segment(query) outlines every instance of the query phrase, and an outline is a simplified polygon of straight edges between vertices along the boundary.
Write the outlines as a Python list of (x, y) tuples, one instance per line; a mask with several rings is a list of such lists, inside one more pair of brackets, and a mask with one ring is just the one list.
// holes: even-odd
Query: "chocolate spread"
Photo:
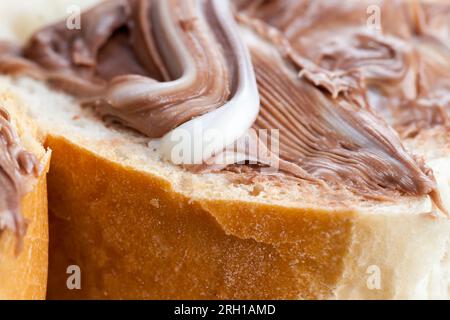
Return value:
[[(235, 0), (236, 17), (240, 24), (244, 40), (251, 52), (261, 101), (261, 111), (253, 127), (257, 129), (280, 129), (280, 169), (286, 174), (304, 179), (319, 180), (327, 184), (344, 184), (362, 194), (375, 195), (391, 192), (414, 195), (436, 194), (436, 187), (432, 171), (425, 166), (422, 160), (406, 152), (399, 137), (411, 136), (424, 128), (447, 125), (450, 105), (450, 5), (410, 1), (264, 0)], [(26, 74), (44, 80), (80, 98), (83, 103), (94, 107), (102, 117), (111, 118), (152, 138), (159, 138), (183, 123), (217, 109), (231, 99), (236, 89), (236, 61), (229, 58), (239, 56), (227, 40), (223, 26), (219, 23), (221, 13), (215, 10), (211, 0), (109, 0), (84, 13), (81, 20), (82, 29), (69, 31), (64, 22), (47, 27), (37, 32), (19, 54), (15, 52), (5, 53), (0, 57), (0, 72)], [(380, 23), (369, 24), (368, 7), (379, 11)], [(262, 166), (266, 159), (259, 158)]]
[(34, 155), (26, 151), (22, 146), (18, 136), (11, 125), (9, 113), (0, 106), (0, 232), (7, 228), (15, 232), (20, 240), (25, 233), (26, 225), (23, 217), (20, 213), (20, 204), (21, 198), (28, 190), (29, 181), (28, 178), (39, 174), (39, 165), (38, 161)]

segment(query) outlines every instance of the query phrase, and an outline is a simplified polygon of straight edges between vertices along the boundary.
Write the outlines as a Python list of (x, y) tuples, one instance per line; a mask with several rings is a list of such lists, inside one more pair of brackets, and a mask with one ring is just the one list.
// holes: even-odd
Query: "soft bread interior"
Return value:
[[(183, 194), (194, 201), (213, 200), (235, 200), (250, 203), (278, 205), (282, 207), (323, 209), (328, 214), (337, 214), (342, 210), (354, 212), (355, 216), (352, 225), (352, 240), (344, 262), (344, 271), (334, 290), (334, 298), (412, 298), (448, 297), (450, 272), (449, 251), (450, 226), (448, 220), (435, 210), (429, 198), (404, 196), (392, 201), (367, 200), (345, 190), (326, 190), (314, 184), (265, 179), (252, 183), (231, 179), (229, 174), (194, 174), (161, 160), (149, 139), (123, 128), (106, 125), (88, 109), (84, 109), (70, 96), (51, 90), (43, 84), (27, 78), (0, 77), (0, 91), (13, 95), (26, 110), (28, 116), (36, 120), (42, 137), (48, 135), (61, 136), (101, 157), (128, 167), (160, 177), (170, 182), (175, 192)], [(450, 207), (449, 190), (450, 176), (448, 168), (450, 161), (449, 134), (445, 130), (437, 129), (421, 133), (416, 139), (404, 141), (411, 152), (424, 156), (435, 172), (446, 205)], [(6, 37), (23, 39), (38, 25), (55, 20), (65, 13), (63, 1), (52, 1), (58, 4), (59, 11), (42, 18), (31, 27), (27, 25), (13, 27), (14, 15), (6, 9), (8, 19), (2, 29)], [(386, 289), (381, 291), (372, 290), (366, 285), (367, 269), (372, 264), (385, 271)], [(216, 217), (223, 228), (231, 233), (236, 231), (227, 228), (227, 221)], [(28, 8), (39, 9), (43, 1), (31, 1), (33, 5), (27, 4)], [(80, 4), (88, 4), (96, 1), (79, 1)], [(16, 17), (23, 17), (18, 9)], [(235, 232), (235, 236), (249, 237)], [(50, 1), (45, 1), (48, 8)]]
[(39, 159), (41, 163), (46, 163), (49, 156), (48, 152), (44, 148), (42, 144), (43, 142), (41, 132), (33, 119), (28, 116), (28, 111), (23, 104), (21, 104), (14, 93), (8, 90), (1, 90), (0, 97), (0, 105), (7, 110), (11, 117), (11, 122), (13, 127), (20, 138), (20, 142), (26, 150), (32, 153)]

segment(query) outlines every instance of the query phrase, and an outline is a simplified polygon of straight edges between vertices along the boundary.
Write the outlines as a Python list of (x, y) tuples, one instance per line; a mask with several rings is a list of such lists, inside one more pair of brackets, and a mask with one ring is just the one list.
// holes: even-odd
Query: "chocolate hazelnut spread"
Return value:
[(0, 106), (0, 233), (6, 228), (13, 230), (20, 240), (25, 233), (26, 227), (24, 219), (20, 213), (20, 201), (22, 196), (28, 191), (29, 177), (38, 176), (40, 170), (38, 161), (34, 155), (26, 151), (22, 146), (18, 136), (15, 131), (10, 122), (10, 117), (7, 111)]
[(78, 96), (85, 98), (85, 103), (95, 105), (98, 112), (106, 117), (113, 118), (153, 138), (160, 137), (172, 129), (192, 118), (215, 109), (229, 99), (232, 83), (233, 69), (227, 66), (232, 63), (225, 54), (229, 50), (222, 31), (218, 26), (216, 15), (211, 1), (173, 0), (160, 1), (134, 0), (111, 0), (85, 13), (81, 21), (83, 28), (76, 30), (68, 30), (65, 21), (36, 33), (24, 50), (24, 57), (39, 64), (39, 67), (50, 71), (44, 76), (48, 81)]
[[(234, 0), (243, 42), (251, 53), (254, 72), (241, 67), (246, 54), (232, 38), (216, 0), (109, 0), (84, 13), (81, 30), (69, 30), (63, 22), (38, 31), (20, 53), (4, 53), (0, 58), (0, 72), (26, 74), (44, 80), (80, 98), (84, 104), (94, 106), (101, 116), (111, 118), (152, 138), (159, 138), (188, 121), (209, 114), (231, 101), (241, 87), (238, 74), (247, 72), (247, 88), (254, 81), (258, 87), (261, 104), (258, 117), (253, 121), (253, 129), (280, 129), (280, 149), (278, 155), (282, 172), (302, 179), (317, 180), (327, 184), (344, 184), (359, 193), (374, 196), (389, 192), (437, 197), (433, 174), (421, 160), (405, 151), (399, 136), (410, 136), (427, 127), (447, 125), (450, 105), (450, 51), (449, 47), (450, 5), (409, 1), (263, 0)], [(367, 10), (371, 5), (380, 10), (380, 25), (369, 25)], [(252, 154), (261, 165), (268, 165), (267, 159)]]
[[(347, 1), (345, 5), (336, 0), (324, 1), (291, 1), (287, 0), (269, 1), (245, 1), (239, 1), (241, 12), (268, 23), (286, 37), (295, 52), (304, 58), (329, 71), (343, 75), (348, 79), (360, 78), (365, 88), (371, 107), (382, 115), (401, 134), (410, 131), (412, 126), (417, 130), (431, 126), (448, 124), (448, 119), (450, 108), (450, 37), (448, 31), (450, 27), (450, 5), (444, 2), (428, 1), (403, 1), (399, 0), (383, 1)], [(368, 20), (371, 7), (379, 12), (372, 12), (379, 15), (379, 25), (371, 25)]]

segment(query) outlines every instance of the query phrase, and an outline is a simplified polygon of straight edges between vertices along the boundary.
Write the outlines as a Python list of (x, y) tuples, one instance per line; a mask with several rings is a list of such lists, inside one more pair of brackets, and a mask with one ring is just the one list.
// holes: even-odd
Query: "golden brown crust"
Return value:
[[(49, 176), (50, 229), (49, 299), (82, 298), (133, 298), (156, 299), (173, 298), (196, 299), (200, 298), (217, 299), (319, 298), (329, 296), (342, 271), (342, 262), (349, 244), (353, 213), (341, 212), (337, 214), (312, 210), (290, 209), (269, 205), (203, 200), (193, 200), (174, 192), (167, 181), (103, 159), (61, 138), (49, 137), (47, 144), (53, 151), (52, 166)], [(81, 268), (82, 289), (70, 291), (66, 288), (67, 266), (76, 264)]]
[(21, 210), (28, 224), (27, 231), (24, 240), (24, 246), (18, 256), (16, 256), (16, 244), (17, 238), (11, 231), (5, 231), (0, 237), (0, 273), (1, 277), (0, 286), (0, 299), (17, 300), (45, 299), (46, 295), (48, 263), (48, 229), (46, 169), (41, 175), (33, 191), (24, 196), (22, 201)]

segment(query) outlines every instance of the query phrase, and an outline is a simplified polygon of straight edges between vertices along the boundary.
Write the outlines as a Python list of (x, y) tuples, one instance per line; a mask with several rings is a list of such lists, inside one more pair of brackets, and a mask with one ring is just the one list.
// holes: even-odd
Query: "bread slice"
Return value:
[(6, 90), (1, 90), (0, 97), (0, 106), (10, 114), (12, 128), (18, 135), (24, 148), (36, 156), (40, 162), (41, 172), (39, 178), (29, 180), (29, 192), (22, 197), (20, 208), (20, 213), (23, 217), (27, 227), (23, 239), (12, 230), (7, 228), (0, 231), (0, 300), (7, 299), (45, 299), (46, 295), (48, 264), (48, 223), (46, 174), (49, 167), (50, 153), (45, 151), (42, 145), (37, 139), (37, 131), (32, 121), (25, 115), (17, 102)]
[[(368, 201), (342, 190), (331, 192), (306, 183), (266, 181), (248, 183), (234, 179), (228, 174), (194, 174), (161, 161), (148, 145), (148, 139), (120, 128), (107, 128), (89, 109), (82, 109), (71, 97), (50, 90), (44, 84), (25, 78), (13, 79), (1, 77), (0, 89), (12, 92), (37, 122), (53, 155), (49, 179), (51, 235), (49, 298), (367, 298), (448, 298), (450, 224), (447, 218), (435, 211), (429, 198), (404, 197), (395, 202)], [(448, 134), (437, 130), (421, 134), (419, 138), (437, 144), (432, 148), (416, 149), (427, 156), (447, 194), (449, 177), (446, 168), (450, 159)], [(74, 264), (79, 265), (83, 273), (82, 291), (69, 291), (66, 286), (67, 267)], [(372, 270), (380, 270), (380, 290), (368, 285)], [(408, 141), (413, 148), (421, 140)]]
[[(151, 140), (121, 127), (106, 125), (88, 109), (84, 109), (70, 96), (57, 92), (33, 79), (4, 77), (0, 78), (0, 92), (9, 91), (36, 121), (46, 145), (53, 153), (48, 182), (50, 217), (50, 256), (48, 297), (52, 299), (332, 299), (407, 299), (450, 298), (450, 223), (448, 218), (436, 209), (428, 197), (403, 196), (395, 201), (368, 200), (345, 190), (325, 190), (314, 184), (283, 179), (241, 179), (240, 174), (224, 173), (195, 174), (163, 161), (153, 149)], [(434, 128), (404, 143), (415, 153), (424, 156), (436, 175), (445, 205), (450, 208), (449, 186), (450, 136), (444, 128)], [(67, 269), (71, 265), (79, 265), (82, 278), (82, 290), (69, 290), (66, 285)]]

